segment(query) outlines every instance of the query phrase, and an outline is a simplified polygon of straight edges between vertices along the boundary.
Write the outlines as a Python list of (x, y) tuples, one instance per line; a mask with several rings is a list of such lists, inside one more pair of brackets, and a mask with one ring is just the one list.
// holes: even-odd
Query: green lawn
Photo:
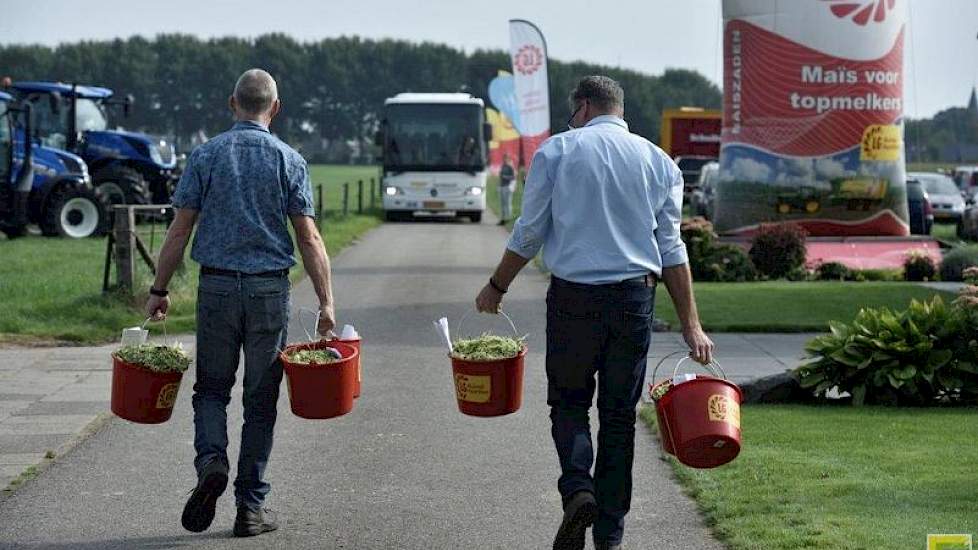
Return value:
[[(954, 296), (910, 283), (896, 282), (799, 282), (773, 281), (745, 283), (694, 283), (694, 290), (702, 323), (707, 331), (724, 332), (799, 332), (828, 330), (827, 323), (832, 320), (850, 321), (862, 307), (886, 306), (896, 309), (906, 308), (912, 299), (928, 299), (939, 293), (948, 301)], [(678, 328), (678, 319), (664, 285), (659, 285), (656, 298), (656, 316)]]
[[(784, 406), (752, 406), (743, 408), (743, 447), (740, 456), (728, 465), (710, 470), (687, 469), (670, 456), (676, 475), (703, 512), (715, 535), (733, 550), (804, 549), (858, 550), (925, 549), (927, 533), (957, 533), (978, 535), (978, 514), (974, 503), (978, 490), (978, 453), (974, 453), (974, 442), (978, 437), (978, 409), (918, 409)], [(652, 426), (655, 422), (655, 412), (646, 406), (641, 415)]]
[[(149, 270), (141, 263), (137, 265), (137, 295), (131, 300), (115, 295), (102, 295), (101, 290), (105, 245), (105, 239), (76, 240), (36, 237), (28, 237), (12, 241), (0, 240), (0, 305), (0, 341), (28, 342), (42, 340), (54, 340), (82, 343), (106, 342), (117, 338), (121, 328), (142, 322), (142, 304), (152, 280)], [(357, 179), (364, 179), (365, 207), (369, 207), (369, 178), (378, 176), (376, 168), (349, 166), (311, 166), (314, 196), (318, 185), (322, 183), (326, 214), (319, 222), (329, 254), (335, 255), (358, 236), (381, 222), (378, 208), (357, 216)], [(177, 275), (171, 285), (173, 303), (167, 328), (172, 332), (188, 332), (194, 329), (196, 287), (198, 268), (195, 263), (188, 261), (183, 272)], [(342, 207), (342, 183), (351, 182), (350, 195), (351, 214), (344, 217), (340, 211)], [(150, 225), (140, 225), (138, 229), (148, 244)], [(293, 281), (301, 277), (302, 270), (297, 266), (292, 273)], [(154, 248), (159, 248), (163, 235), (157, 230)]]

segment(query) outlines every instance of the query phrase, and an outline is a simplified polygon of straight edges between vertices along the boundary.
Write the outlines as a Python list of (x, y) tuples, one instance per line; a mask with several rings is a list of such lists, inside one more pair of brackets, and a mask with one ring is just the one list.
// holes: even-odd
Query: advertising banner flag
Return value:
[(730, 234), (749, 234), (763, 222), (795, 221), (817, 236), (900, 236), (909, 234), (903, 139), (903, 51), (907, 0), (811, 0), (792, 2), (765, 0), (724, 0), (724, 110), (720, 173), (714, 222), (718, 231)]
[(528, 21), (515, 19), (510, 21), (510, 48), (519, 116), (512, 118), (521, 136), (524, 163), (528, 164), (537, 147), (550, 135), (550, 115), (546, 44), (543, 35), (537, 27)]

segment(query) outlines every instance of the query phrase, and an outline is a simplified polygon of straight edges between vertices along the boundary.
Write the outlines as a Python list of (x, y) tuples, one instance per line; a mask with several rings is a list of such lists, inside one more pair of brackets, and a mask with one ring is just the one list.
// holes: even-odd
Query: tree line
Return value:
[[(129, 120), (121, 120), (121, 113), (110, 113), (113, 124), (171, 137), (185, 151), (196, 134), (214, 135), (226, 129), (230, 123), (227, 100), (238, 74), (251, 67), (262, 67), (277, 79), (283, 108), (272, 128), (282, 139), (299, 145), (310, 159), (323, 159), (332, 145), (352, 140), (370, 140), (377, 126), (384, 99), (400, 92), (467, 91), (488, 101), (488, 84), (500, 70), (512, 70), (508, 53), (501, 50), (479, 50), (468, 53), (440, 44), (342, 37), (302, 43), (277, 32), (252, 39), (235, 37), (204, 39), (184, 34), (161, 34), (152, 39), (136, 36), (126, 39), (69, 43), (51, 47), (36, 45), (0, 45), (0, 74), (16, 80), (53, 80), (109, 87), (120, 95), (131, 95), (136, 99)], [(720, 107), (721, 90), (697, 72), (673, 68), (656, 77), (634, 71), (580, 62), (549, 61), (552, 129), (559, 132), (570, 114), (566, 97), (579, 78), (589, 74), (605, 74), (620, 81), (626, 92), (626, 117), (634, 131), (654, 141), (658, 139), (661, 110), (683, 106)]]

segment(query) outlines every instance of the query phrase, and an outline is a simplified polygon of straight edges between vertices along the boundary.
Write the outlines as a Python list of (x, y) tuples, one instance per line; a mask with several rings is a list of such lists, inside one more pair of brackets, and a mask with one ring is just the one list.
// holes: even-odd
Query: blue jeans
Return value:
[[(645, 378), (647, 353), (650, 346), (654, 291), (642, 282), (629, 281), (612, 285), (584, 285), (553, 278), (547, 296), (547, 342), (546, 369), (548, 381), (548, 403), (551, 407), (552, 432), (562, 471), (557, 487), (565, 501), (580, 490), (593, 491), (600, 513), (593, 527), (594, 540), (600, 542), (621, 543), (624, 530), (624, 518), (630, 508), (632, 485), (636, 408)], [(595, 457), (590, 430), (589, 415), (596, 387), (599, 422), (597, 457), (593, 477), (591, 471)]]
[(199, 474), (204, 466), (214, 459), (228, 465), (227, 409), (242, 348), (245, 356), (243, 404), (244, 420), (235, 486), (236, 505), (258, 510), (270, 489), (263, 477), (273, 443), (273, 432), (277, 414), (277, 404), (283, 370), (276, 354), (286, 344), (289, 309), (289, 282), (287, 277), (240, 277), (202, 274), (200, 278), (197, 311), (197, 343), (196, 380), (193, 398), (195, 432), (196, 468)]
[(515, 188), (515, 184), (511, 182), (508, 184), (499, 186), (500, 207), (501, 205), (500, 214), (501, 220), (505, 221), (512, 218), (512, 201)]

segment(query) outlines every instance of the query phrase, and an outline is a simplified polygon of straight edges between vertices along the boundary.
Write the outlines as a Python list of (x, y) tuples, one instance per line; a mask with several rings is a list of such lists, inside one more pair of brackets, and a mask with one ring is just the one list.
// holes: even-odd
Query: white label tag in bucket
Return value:
[(146, 343), (149, 331), (138, 326), (123, 329), (122, 333), (121, 342), (121, 346), (136, 345), (140, 345)]
[(485, 403), (489, 402), (491, 394), (491, 376), (476, 376), (461, 374), (455, 374), (455, 381), (457, 397), (460, 401), (476, 403)]
[(709, 419), (712, 421), (726, 422), (740, 429), (740, 409), (739, 404), (732, 399), (724, 395), (716, 394), (709, 398), (708, 403)]

